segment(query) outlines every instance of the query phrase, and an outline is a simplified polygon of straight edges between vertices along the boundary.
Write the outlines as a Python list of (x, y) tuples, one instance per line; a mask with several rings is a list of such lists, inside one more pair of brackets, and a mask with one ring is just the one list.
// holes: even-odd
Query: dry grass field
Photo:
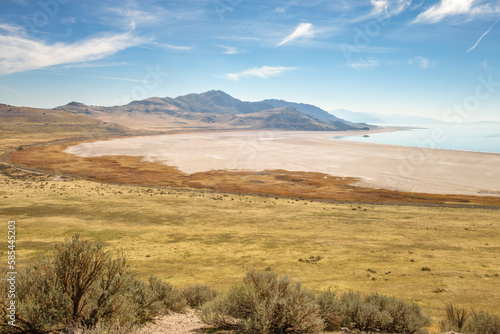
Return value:
[[(33, 173), (14, 166), (5, 158), (0, 164), (0, 230), (6, 235), (8, 220), (17, 220), (17, 264), (24, 266), (31, 264), (42, 254), (48, 252), (54, 244), (75, 233), (80, 233), (84, 238), (102, 241), (106, 248), (122, 252), (130, 261), (131, 268), (145, 278), (153, 274), (179, 287), (197, 283), (209, 284), (221, 290), (240, 280), (247, 270), (271, 268), (279, 274), (286, 274), (317, 291), (328, 289), (343, 291), (351, 289), (368, 293), (377, 292), (416, 302), (437, 321), (444, 316), (444, 306), (449, 303), (500, 314), (500, 226), (498, 207), (471, 208), (463, 207), (401, 205), (392, 204), (378, 205), (368, 203), (390, 195), (390, 202), (403, 202), (400, 197), (424, 195), (396, 194), (367, 195), (370, 191), (353, 188), (348, 180), (332, 178), (339, 200), (344, 190), (347, 200), (356, 200), (356, 196), (367, 196), (368, 202), (341, 203), (314, 198), (314, 175), (293, 175), (280, 171), (281, 179), (272, 174), (252, 175), (190, 176), (176, 175), (172, 184), (158, 182), (169, 171), (159, 171), (158, 166), (142, 165), (144, 171), (159, 178), (151, 178), (148, 186), (137, 185), (137, 170), (127, 175), (131, 178), (113, 180), (110, 173), (100, 178), (71, 169), (85, 167), (88, 172), (92, 168), (88, 161), (69, 161), (46, 167), (51, 173)], [(0, 149), (3, 153), (14, 150), (19, 146), (65, 138), (85, 137), (87, 129), (94, 129), (92, 136), (111, 136), (114, 132), (100, 124), (72, 125), (71, 130), (51, 133), (40, 131), (51, 125), (31, 126), (30, 131), (4, 122), (0, 132)], [(264, 181), (272, 176), (285, 193), (261, 196), (243, 192), (272, 194), (259, 187), (267, 183), (252, 182), (222, 183), (223, 178)], [(104, 170), (106, 166), (117, 165), (122, 172), (139, 161), (119, 156), (116, 161), (99, 158), (96, 173)], [(482, 198), (435, 198), (435, 203), (462, 202), (489, 204)], [(40, 158), (44, 152), (37, 148), (21, 150), (27, 165)], [(0, 241), (0, 256), (6, 257), (7, 246), (6, 239)], [(57, 175), (61, 171), (86, 177)], [(54, 158), (61, 147), (53, 145)], [(207, 185), (210, 180), (220, 180), (212, 187)], [(420, 202), (433, 202), (431, 195)], [(240, 188), (246, 183), (256, 188)], [(34, 153), (30, 163), (28, 151)], [(127, 184), (105, 183), (113, 181)]]

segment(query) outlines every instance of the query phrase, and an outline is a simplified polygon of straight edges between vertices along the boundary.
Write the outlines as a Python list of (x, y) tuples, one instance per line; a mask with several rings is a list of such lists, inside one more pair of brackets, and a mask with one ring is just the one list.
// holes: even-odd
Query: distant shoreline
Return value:
[(492, 127), (477, 126), (470, 124), (457, 127), (455, 125), (437, 126), (432, 126), (420, 128), (415, 127), (400, 130), (412, 130), (408, 132), (399, 130), (397, 134), (385, 132), (385, 134), (378, 133), (374, 133), (362, 136), (357, 135), (337, 136), (334, 138), (365, 143), (370, 143), (401, 146), (415, 148), (421, 148), (419, 147), (446, 150), (483, 153), (492, 154), (500, 154), (500, 128)]

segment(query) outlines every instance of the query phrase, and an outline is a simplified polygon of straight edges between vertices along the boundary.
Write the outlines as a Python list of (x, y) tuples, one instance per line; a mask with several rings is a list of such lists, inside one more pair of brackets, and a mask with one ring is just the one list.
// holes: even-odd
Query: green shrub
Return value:
[(206, 285), (201, 285), (197, 284), (195, 285), (186, 287), (183, 291), (183, 295), (188, 305), (193, 308), (199, 309), (204, 304), (214, 299), (218, 295), (217, 291)]
[[(113, 258), (110, 253), (103, 250), (101, 244), (93, 245), (87, 241), (81, 241), (78, 234), (62, 243), (56, 245), (51, 255), (40, 259), (37, 265), (30, 267), (16, 276), (16, 326), (9, 326), (6, 310), (2, 307), (0, 325), (7, 331), (22, 333), (44, 333), (67, 330), (73, 328), (94, 328), (98, 326), (118, 326), (123, 329), (148, 320), (154, 316), (170, 310), (179, 310), (186, 306), (181, 292), (158, 280), (152, 278), (148, 284), (138, 281), (133, 274), (129, 272), (126, 260), (121, 257)], [(2, 280), (0, 290), (0, 302), (4, 305), (9, 302), (7, 295), (8, 287), (5, 280)]]
[(465, 327), (469, 316), (469, 312), (465, 309), (456, 307), (449, 303), (446, 308), (446, 319), (441, 322), (440, 327), (442, 331), (455, 331), (462, 332)]
[(401, 333), (408, 334), (423, 332), (424, 331), (424, 327), (430, 324), (430, 320), (427, 316), (423, 315), (420, 307), (415, 304), (408, 304), (395, 298), (377, 294), (371, 294), (365, 298), (365, 303), (375, 305), (380, 312), (387, 312), (393, 320), (381, 327), (375, 327), (387, 332)]
[(251, 271), (246, 274), (241, 285), (233, 286), (227, 294), (222, 295), (203, 306), (201, 315), (202, 321), (215, 326), (225, 327), (237, 325), (244, 333), (313, 333), (321, 331), (325, 325), (320, 315), (320, 310), (313, 293), (303, 288), (301, 284), (292, 282), (287, 276), (278, 277), (274, 272), (261, 272)]
[(385, 327), (393, 321), (393, 319), (387, 311), (379, 309), (376, 305), (365, 302), (365, 301), (358, 292), (349, 291), (349, 292), (343, 294), (340, 299), (340, 310), (343, 321), (343, 326), (350, 328), (353, 328), (361, 330), (380, 329)]
[(500, 317), (497, 315), (491, 314), (487, 312), (481, 311), (477, 312), (472, 311), (470, 318), (466, 326), (466, 332), (472, 334), (500, 334)]
[(128, 295), (130, 299), (129, 303), (132, 307), (132, 309), (128, 311), (132, 314), (135, 314), (136, 322), (142, 323), (151, 321), (155, 317), (168, 311), (181, 312), (185, 310), (187, 306), (181, 291), (162, 281), (154, 277), (150, 277), (148, 283), (143, 282), (135, 279), (130, 286)]
[(317, 298), (317, 303), (320, 309), (320, 315), (324, 322), (325, 330), (331, 331), (340, 329), (342, 325), (342, 320), (340, 308), (340, 304), (334, 292), (329, 289), (320, 293)]
[(230, 315), (231, 309), (228, 299), (227, 293), (225, 294), (220, 294), (215, 298), (211, 301), (204, 304), (201, 309), (200, 319), (205, 323), (218, 328), (223, 328), (228, 329), (237, 327), (241, 324), (241, 320), (235, 318)]

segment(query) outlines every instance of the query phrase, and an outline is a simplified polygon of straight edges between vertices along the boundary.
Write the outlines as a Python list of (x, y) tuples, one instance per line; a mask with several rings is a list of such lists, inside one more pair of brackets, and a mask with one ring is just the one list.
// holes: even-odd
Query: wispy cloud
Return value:
[(418, 56), (415, 57), (410, 59), (409, 58), (408, 62), (410, 66), (417, 66), (421, 69), (424, 70), (428, 69), (431, 67), (435, 66), (435, 63), (429, 59), (424, 57)]
[(191, 46), (182, 46), (165, 43), (152, 43), (154, 44), (167, 49), (177, 50), (186, 51), (192, 50), (194, 48)]
[(286, 71), (297, 69), (293, 67), (281, 67), (283, 66), (275, 67), (267, 66), (263, 66), (259, 68), (254, 68), (248, 69), (238, 73), (230, 73), (226, 74), (226, 78), (236, 81), (243, 77), (256, 77), (266, 79), (272, 76), (276, 76)]
[(65, 69), (74, 68), (99, 68), (110, 67), (121, 66), (125, 66), (130, 65), (126, 62), (119, 62), (101, 63), (92, 62), (88, 63), (79, 63), (64, 65), (60, 67)]
[(145, 81), (143, 80), (134, 79), (118, 77), (100, 76), (91, 76), (94, 78), (110, 80), (114, 80), (130, 82), (135, 82), (142, 83)]
[(422, 13), (418, 15), (414, 22), (415, 23), (437, 23), (448, 17), (462, 15), (473, 16), (482, 15), (500, 12), (500, 5), (493, 6), (488, 3), (478, 4), (478, 0), (441, 0), (439, 3), (432, 6)]
[(281, 46), (294, 40), (302, 37), (306, 37), (310, 38), (314, 36), (313, 25), (310, 23), (300, 23), (296, 28), (293, 33), (292, 33), (284, 38), (277, 46)]
[(224, 55), (225, 54), (230, 55), (234, 55), (242, 53), (236, 49), (238, 48), (227, 46), (220, 46), (220, 47), (225, 49)]
[(500, 16), (487, 31), (482, 35), (481, 36), (473, 46), (465, 52), (467, 53), (471, 51), (477, 47), (480, 42), (492, 29), (498, 22), (500, 20)]
[[(116, 16), (115, 20), (122, 26), (129, 29), (134, 30), (138, 26), (144, 26), (153, 25), (159, 23), (162, 17), (164, 17), (167, 13), (167, 11), (160, 7), (156, 8), (154, 12), (143, 11), (139, 9), (125, 8), (117, 8), (111, 7), (106, 9), (106, 11)], [(109, 18), (109, 15), (106, 16)]]
[(44, 68), (57, 65), (81, 63), (95, 61), (116, 53), (130, 47), (138, 45), (147, 41), (141, 38), (135, 36), (128, 32), (125, 33), (96, 37), (68, 44), (64, 43), (49, 44), (43, 41), (29, 38), (19, 34), (0, 35), (0, 48), (2, 52), (0, 55), (0, 75), (2, 75)]
[(355, 23), (365, 21), (381, 15), (389, 17), (398, 15), (408, 8), (412, 5), (412, 0), (369, 0), (372, 7), (370, 12), (359, 17), (351, 21), (351, 23)]
[(377, 60), (373, 59), (369, 59), (365, 60), (361, 60), (354, 62), (349, 63), (348, 65), (358, 71), (365, 69), (371, 68), (379, 66), (379, 62)]
[(376, 14), (387, 11), (389, 7), (389, 1), (387, 0), (371, 0), (371, 3), (373, 7), (373, 13)]

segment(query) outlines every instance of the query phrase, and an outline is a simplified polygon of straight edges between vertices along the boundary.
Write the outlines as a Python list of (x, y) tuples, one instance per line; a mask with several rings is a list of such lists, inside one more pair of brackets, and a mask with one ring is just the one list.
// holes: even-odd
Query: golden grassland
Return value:
[[(49, 251), (54, 243), (78, 232), (85, 238), (102, 241), (108, 249), (119, 250), (129, 259), (133, 270), (145, 278), (153, 274), (179, 287), (202, 282), (222, 290), (239, 280), (249, 268), (264, 269), (269, 267), (281, 274), (287, 274), (316, 290), (332, 289), (344, 291), (350, 289), (388, 294), (419, 303), (431, 314), (441, 317), (444, 306), (449, 302), (499, 313), (500, 233), (497, 210), (431, 207), (343, 204), (270, 198), (258, 196), (236, 195), (131, 186), (100, 184), (84, 180), (58, 181), (11, 180), (2, 177), (0, 184), (0, 220), (16, 219), (17, 223), (19, 265), (31, 264), (41, 253)], [(323, 259), (309, 263), (300, 260), (318, 256)], [(2, 243), (1, 255), (6, 256), (6, 244)], [(431, 271), (422, 271), (425, 266)]]
[[(131, 268), (144, 278), (154, 275), (180, 287), (198, 283), (208, 284), (222, 290), (239, 281), (247, 270), (270, 268), (280, 274), (286, 274), (317, 291), (328, 289), (343, 291), (351, 289), (368, 293), (377, 292), (416, 302), (437, 320), (444, 316), (444, 307), (449, 303), (500, 314), (500, 258), (500, 229), (499, 212), (495, 207), (469, 208), (438, 206), (378, 205), (357, 202), (339, 203), (310, 198), (305, 199), (216, 192), (178, 187), (108, 184), (81, 178), (34, 173), (17, 168), (6, 161), (0, 164), (0, 232), (7, 236), (7, 221), (13, 219), (17, 221), (17, 263), (21, 267), (34, 263), (40, 255), (48, 252), (54, 244), (76, 233), (81, 233), (82, 237), (101, 241), (108, 250), (120, 251), (129, 259)], [(45, 123), (32, 127), (32, 133), (21, 129), (0, 129), (0, 151), (12, 151), (18, 146), (68, 137), (83, 137), (86, 133), (71, 123), (74, 131), (42, 132)], [(113, 135), (109, 130), (98, 129), (99, 123), (81, 127), (95, 129), (95, 136)], [(7, 259), (7, 237), (0, 242), (0, 257)], [(284, 173), (284, 185), (295, 182)], [(313, 186), (301, 182), (305, 190)], [(249, 182), (255, 186), (263, 183)]]

